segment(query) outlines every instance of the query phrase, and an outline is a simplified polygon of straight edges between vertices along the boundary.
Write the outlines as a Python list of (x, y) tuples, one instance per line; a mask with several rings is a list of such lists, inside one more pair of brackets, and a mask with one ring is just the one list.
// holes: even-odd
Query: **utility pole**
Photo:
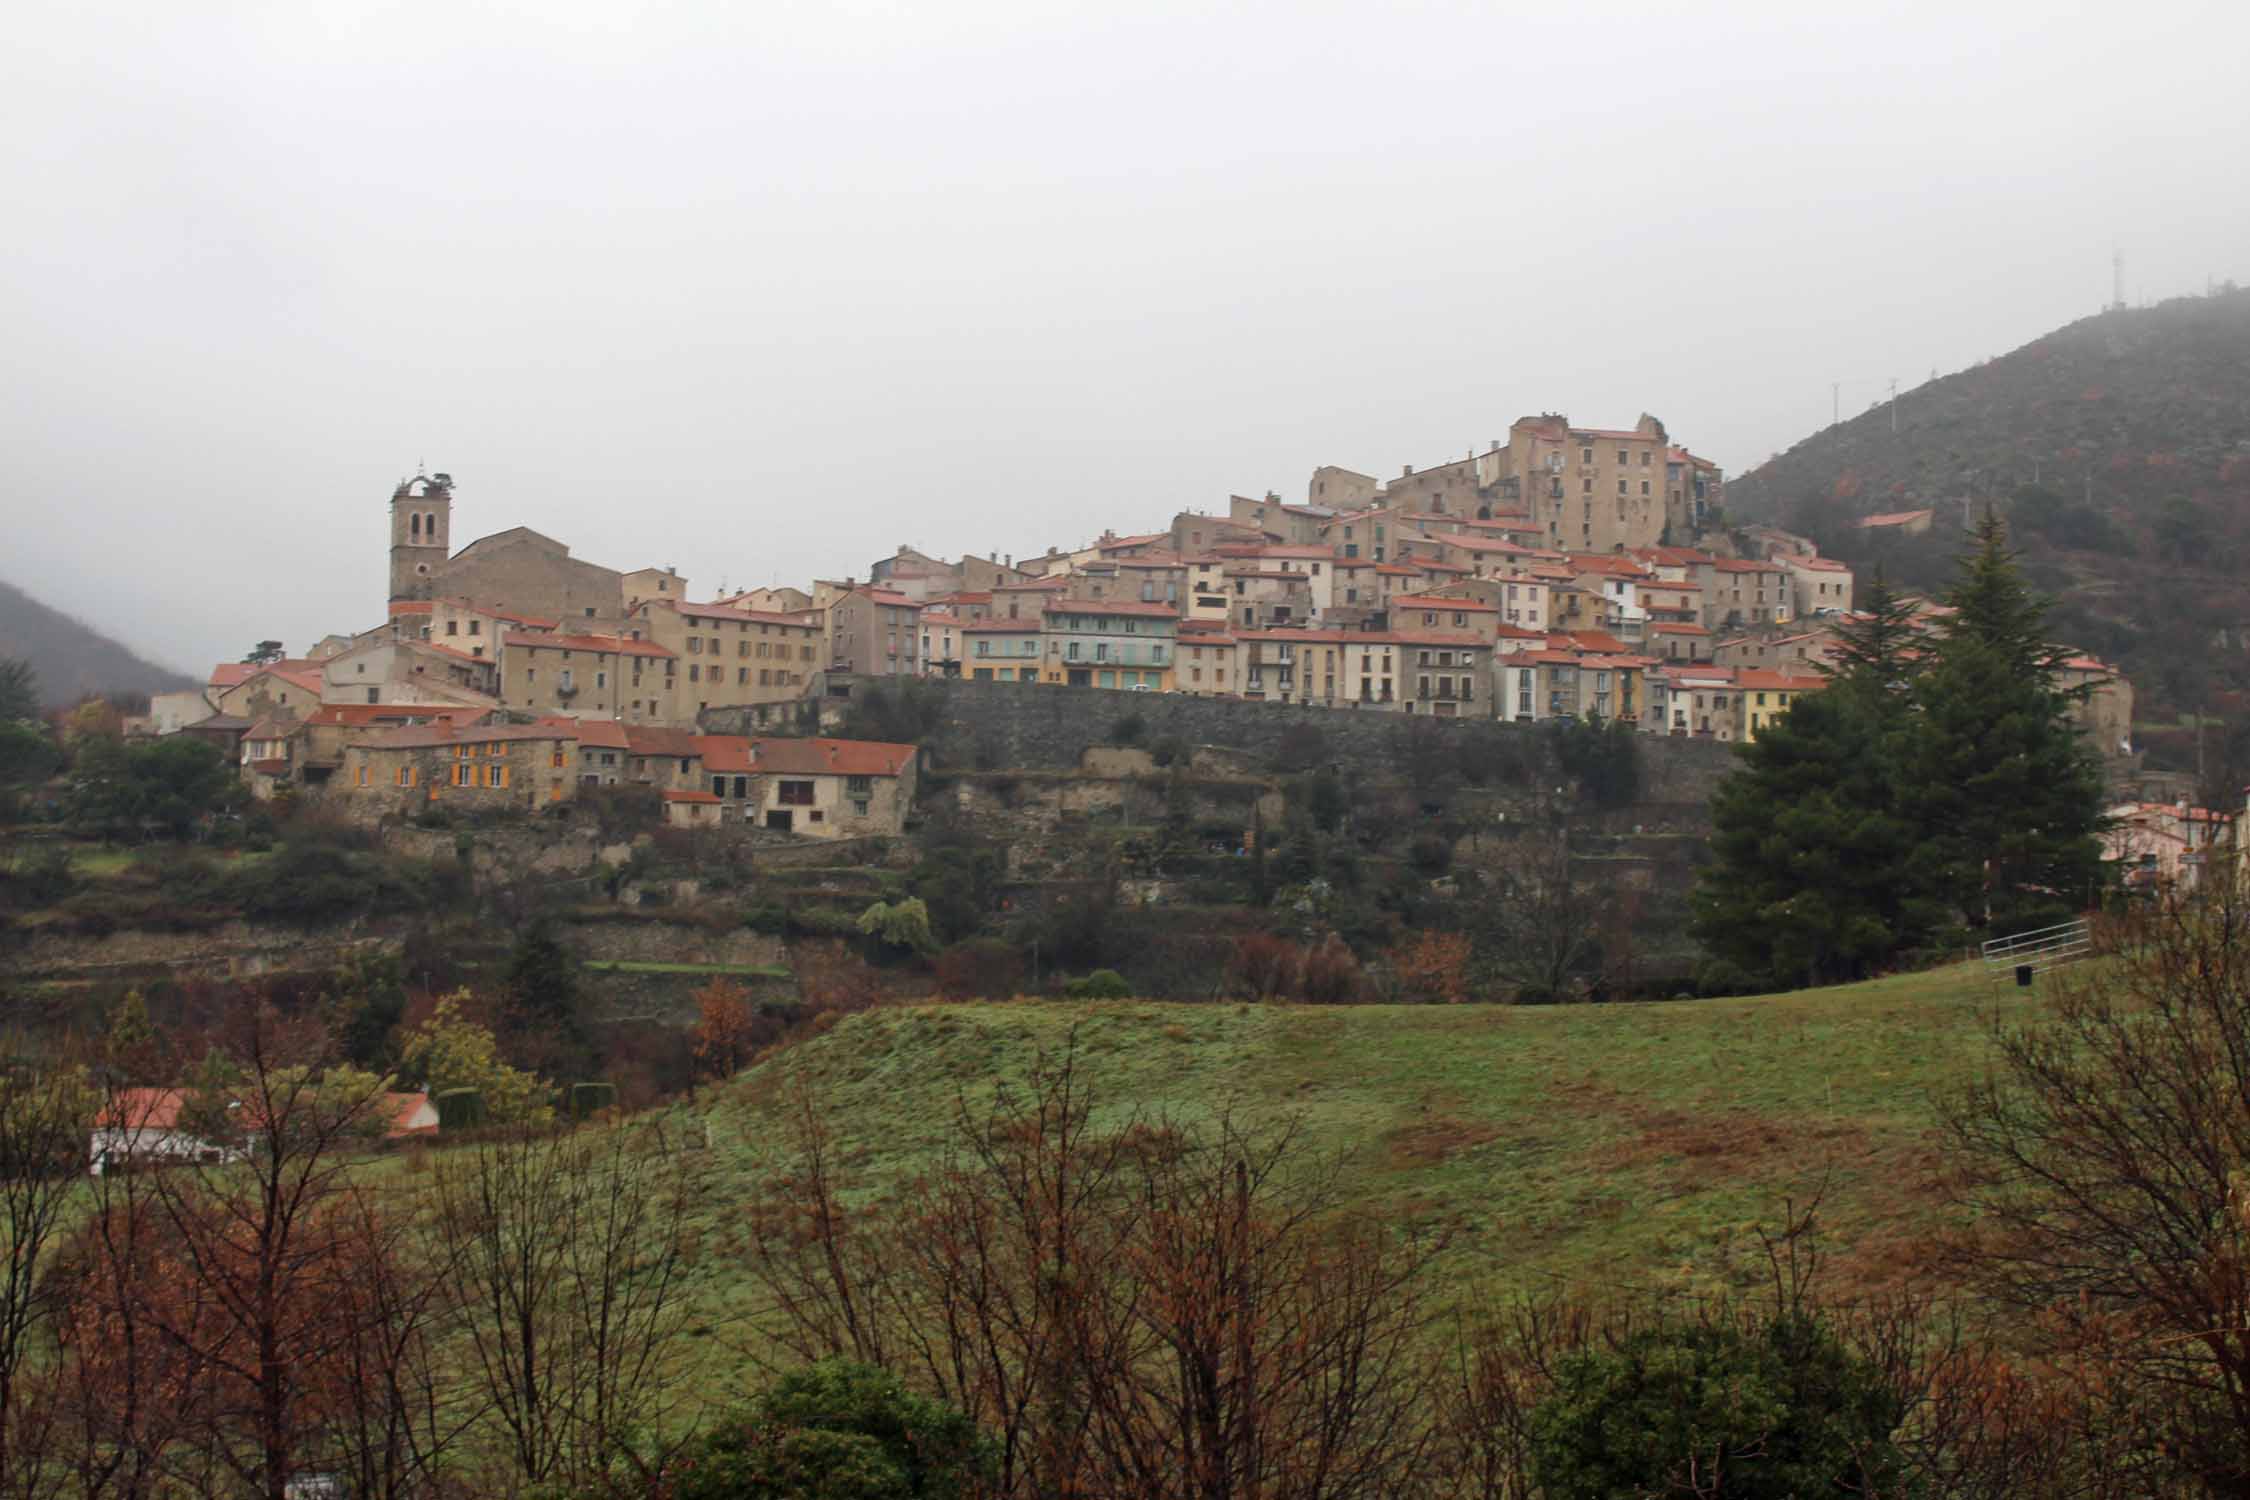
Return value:
[(1831, 385), (1832, 401), (1832, 426), (1840, 423), (1840, 381), (1832, 381)]
[(1894, 376), (1890, 381), (1891, 427), (1894, 436), (1899, 429), (1898, 410), (1898, 381)]

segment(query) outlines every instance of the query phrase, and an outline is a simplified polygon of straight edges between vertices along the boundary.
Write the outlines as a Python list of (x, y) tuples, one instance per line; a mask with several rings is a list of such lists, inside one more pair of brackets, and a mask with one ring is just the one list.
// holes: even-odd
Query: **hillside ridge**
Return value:
[(42, 697), (48, 706), (62, 706), (92, 694), (134, 696), (192, 688), (196, 680), (182, 672), (150, 661), (87, 622), (44, 603), (16, 585), (0, 580), (0, 658), (28, 659), (37, 674)]
[[(2008, 517), (2033, 583), (2057, 597), (2057, 633), (2116, 662), (2132, 677), (2151, 718), (2192, 710), (2236, 711), (2250, 679), (2244, 654), (2242, 569), (2250, 559), (2250, 291), (2229, 286), (2206, 296), (2173, 299), (2147, 308), (2116, 308), (2072, 322), (1999, 357), (1930, 381), (1813, 435), (1729, 483), (1730, 520), (1773, 522), (1812, 538), (1824, 552), (1863, 569), (1879, 564), (1912, 588), (1942, 588), (1959, 543), (1958, 528), (1990, 506)], [(1934, 509), (1934, 526), (1917, 537), (1857, 527), (1870, 515)]]

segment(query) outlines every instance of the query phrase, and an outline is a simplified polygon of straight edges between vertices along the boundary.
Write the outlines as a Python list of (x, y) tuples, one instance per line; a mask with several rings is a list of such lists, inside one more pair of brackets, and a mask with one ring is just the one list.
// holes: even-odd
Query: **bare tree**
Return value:
[(1603, 933), (1608, 924), (1610, 897), (1578, 869), (1572, 849), (1573, 827), (1568, 815), (1558, 811), (1536, 819), (1533, 826), (1500, 847), (1499, 864), (1475, 920), (1476, 966), (1485, 978), (1524, 998), (1566, 999), (1576, 987), (1599, 981), (1603, 967)]
[(149, 1174), (145, 1205), (154, 1217), (175, 1276), (146, 1277), (114, 1290), (172, 1351), (205, 1372), (196, 1451), (215, 1462), (224, 1482), (212, 1492), (286, 1500), (293, 1477), (328, 1444), (320, 1373), (349, 1343), (350, 1320), (339, 1316), (360, 1283), (360, 1269), (339, 1231), (352, 1197), (350, 1167), (384, 1127), (385, 1080), (349, 1069), (320, 1070), (307, 1041), (263, 1006), (237, 1029), (241, 1078), (232, 1096), (231, 1122), (211, 1131), (224, 1159), (176, 1165)]
[(662, 1157), (654, 1134), (624, 1125), (597, 1125), (562, 1134), (521, 1131), (456, 1152), (436, 1176), (440, 1230), (458, 1252), (452, 1317), (468, 1351), (473, 1382), (501, 1432), (510, 1462), (509, 1482), (524, 1486), (585, 1480), (601, 1472), (628, 1434), (652, 1428), (678, 1389), (662, 1379), (661, 1361), (683, 1322), (681, 1233), (688, 1193), (677, 1166)]
[(1995, 1024), (1993, 1072), (1949, 1106), (1944, 1122), (1980, 1232), (1963, 1251), (1966, 1267), (1985, 1291), (2019, 1310), (2050, 1365), (2077, 1378), (2086, 1397), (2138, 1432), (2130, 1457), (2144, 1486), (2184, 1479), (2217, 1496), (2250, 1494), (2250, 1025), (2250, 910), (2237, 883), (2217, 872), (2204, 892), (2168, 896), (2137, 925), (2115, 960), (2054, 975), (2037, 1024)]
[(51, 1439), (55, 1418), (53, 1383), (32, 1378), (34, 1362), (45, 1353), (63, 1282), (48, 1273), (78, 1181), (97, 1096), (76, 1070), (56, 1068), (42, 1073), (19, 1067), (0, 1075), (0, 1240), (4, 1240), (5, 1264), (0, 1267), (0, 1493), (29, 1496), (42, 1493), (54, 1477)]

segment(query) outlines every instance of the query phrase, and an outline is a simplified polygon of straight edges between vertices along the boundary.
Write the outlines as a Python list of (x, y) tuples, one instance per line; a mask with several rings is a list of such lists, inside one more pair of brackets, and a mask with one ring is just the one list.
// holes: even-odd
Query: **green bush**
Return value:
[(1146, 719), (1137, 711), (1130, 711), (1116, 719), (1111, 728), (1110, 737), (1113, 744), (1128, 746), (1137, 745), (1146, 733)]
[(620, 1484), (607, 1482), (577, 1492), (588, 1500), (632, 1493), (671, 1500), (965, 1500), (984, 1492), (998, 1470), (993, 1446), (968, 1419), (950, 1407), (912, 1394), (892, 1375), (878, 1367), (831, 1359), (784, 1376), (755, 1399), (748, 1410), (720, 1424), (665, 1460), (658, 1472)]
[(1178, 764), (1184, 765), (1190, 760), (1192, 752), (1186, 741), (1177, 735), (1167, 735), (1157, 740), (1150, 748), (1151, 758), (1156, 766), (1169, 767)]
[(1893, 1492), (1903, 1464), (1891, 1436), (1904, 1415), (1904, 1403), (1873, 1365), (1855, 1357), (1806, 1314), (1788, 1311), (1755, 1329), (1724, 1322), (1644, 1329), (1613, 1346), (1574, 1354), (1560, 1363), (1552, 1390), (1530, 1416), (1530, 1457), (1540, 1493), (1549, 1500), (1601, 1500), (1620, 1495), (1689, 1493), (1691, 1475), (1724, 1475), (1723, 1488), (1694, 1491), (1740, 1500), (1793, 1500), (1816, 1495)]
[(1110, 1000), (1132, 998), (1133, 990), (1131, 984), (1117, 971), (1109, 969), (1097, 969), (1082, 977), (1067, 980), (1062, 988), (1066, 998), (1084, 1000)]
[(487, 1111), (481, 1092), (475, 1089), (457, 1088), (443, 1091), (434, 1096), (432, 1102), (438, 1114), (441, 1132), (474, 1130), (487, 1122)]
[(1698, 993), (1707, 997), (1716, 997), (1752, 993), (1761, 988), (1758, 978), (1740, 965), (1725, 959), (1711, 959), (1703, 965), (1696, 976)]

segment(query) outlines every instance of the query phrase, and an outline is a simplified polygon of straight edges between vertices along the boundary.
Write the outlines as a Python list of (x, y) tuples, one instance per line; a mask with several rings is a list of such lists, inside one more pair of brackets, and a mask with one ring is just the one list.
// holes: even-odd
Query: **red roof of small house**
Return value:
[(574, 734), (581, 749), (626, 749), (628, 745), (625, 725), (617, 720), (596, 718), (572, 719), (565, 716), (546, 716), (537, 721), (542, 725), (568, 729)]
[(432, 614), (434, 607), (432, 601), (394, 600), (388, 604), (388, 614), (393, 617)]
[(1546, 632), (1503, 623), (1494, 626), (1495, 639), (1546, 640)]
[(658, 658), (674, 658), (676, 653), (651, 641), (621, 637), (507, 632), (502, 636), (505, 646), (542, 650), (578, 651)]
[(1716, 560), (1712, 565), (1716, 571), (1727, 573), (1780, 573), (1785, 571), (1782, 565), (1775, 562), (1733, 559)]
[(701, 754), (696, 735), (688, 729), (629, 724), (624, 726), (628, 750), (634, 755), (679, 758), (696, 758)]
[(244, 663), (223, 663), (215, 666), (208, 685), (224, 690), (239, 686), (262, 674), (270, 674), (291, 685), (318, 695), (323, 686), (321, 662), (305, 659), (292, 659), (263, 665)]
[(1934, 516), (1934, 509), (1924, 509), (1871, 515), (1854, 523), (1859, 529), (1870, 529), (1906, 525)]
[(759, 772), (788, 775), (834, 775), (891, 777), (900, 775), (917, 754), (916, 746), (881, 742), (799, 738), (765, 738), (750, 741), (752, 769)]
[(933, 608), (926, 608), (921, 612), (920, 623), (925, 630), (931, 627), (946, 628), (968, 624), (968, 618)]
[(1791, 555), (1785, 559), (1786, 566), (1824, 572), (1846, 572), (1851, 571), (1846, 564), (1827, 558)]
[(307, 715), (303, 721), (306, 726), (360, 727), (383, 724), (404, 724), (417, 721), (441, 721), (458, 725), (476, 724), (490, 715), (492, 709), (471, 705), (401, 703), (397, 704), (326, 704)]
[[(96, 1112), (95, 1123), (99, 1128), (133, 1130), (175, 1130), (190, 1091), (183, 1088), (142, 1088), (119, 1090)], [(411, 1119), (429, 1101), (426, 1093), (385, 1092), (383, 1108), (386, 1135), (393, 1138), (434, 1128), (410, 1126)], [(243, 1102), (246, 1112), (253, 1108), (248, 1101)]]
[(1177, 610), (1174, 606), (1158, 602), (1063, 599), (1049, 602), (1048, 613), (1129, 616), (1151, 618), (1177, 618)]
[(740, 736), (695, 736), (705, 772), (716, 774), (748, 774), (752, 769), (749, 740)]
[(1736, 682), (1738, 687), (1748, 690), (1813, 691), (1826, 685), (1828, 679), (1818, 675), (1798, 674), (1763, 668), (1741, 668), (1737, 670)]
[(721, 798), (715, 794), (705, 791), (674, 788), (665, 788), (661, 793), (662, 800), (675, 803), (714, 804), (721, 802)]
[(447, 721), (439, 720), (427, 723), (402, 726), (365, 741), (365, 748), (375, 750), (412, 749), (451, 744), (475, 744), (573, 740), (577, 737), (575, 728), (554, 721), (529, 725), (454, 725)]
[(1103, 539), (1096, 543), (1097, 550), (1106, 551), (1133, 546), (1145, 546), (1161, 541), (1169, 540), (1170, 532), (1160, 532), (1126, 537), (1112, 537)]
[(892, 590), (870, 587), (860, 587), (849, 592), (866, 598), (875, 604), (885, 607), (918, 609), (919, 605), (908, 595)]
[(1712, 633), (1704, 627), (1689, 623), (1657, 622), (1650, 624), (1647, 628), (1650, 633), (1659, 634), (1693, 636), (1708, 636)]
[(1621, 654), (1629, 649), (1624, 642), (1612, 634), (1597, 630), (1581, 630), (1577, 631), (1550, 633), (1550, 640), (1567, 644), (1571, 648), (1611, 654)]
[(416, 649), (425, 650), (466, 661), (492, 666), (490, 660), (435, 641), (415, 641), (407, 644)]

